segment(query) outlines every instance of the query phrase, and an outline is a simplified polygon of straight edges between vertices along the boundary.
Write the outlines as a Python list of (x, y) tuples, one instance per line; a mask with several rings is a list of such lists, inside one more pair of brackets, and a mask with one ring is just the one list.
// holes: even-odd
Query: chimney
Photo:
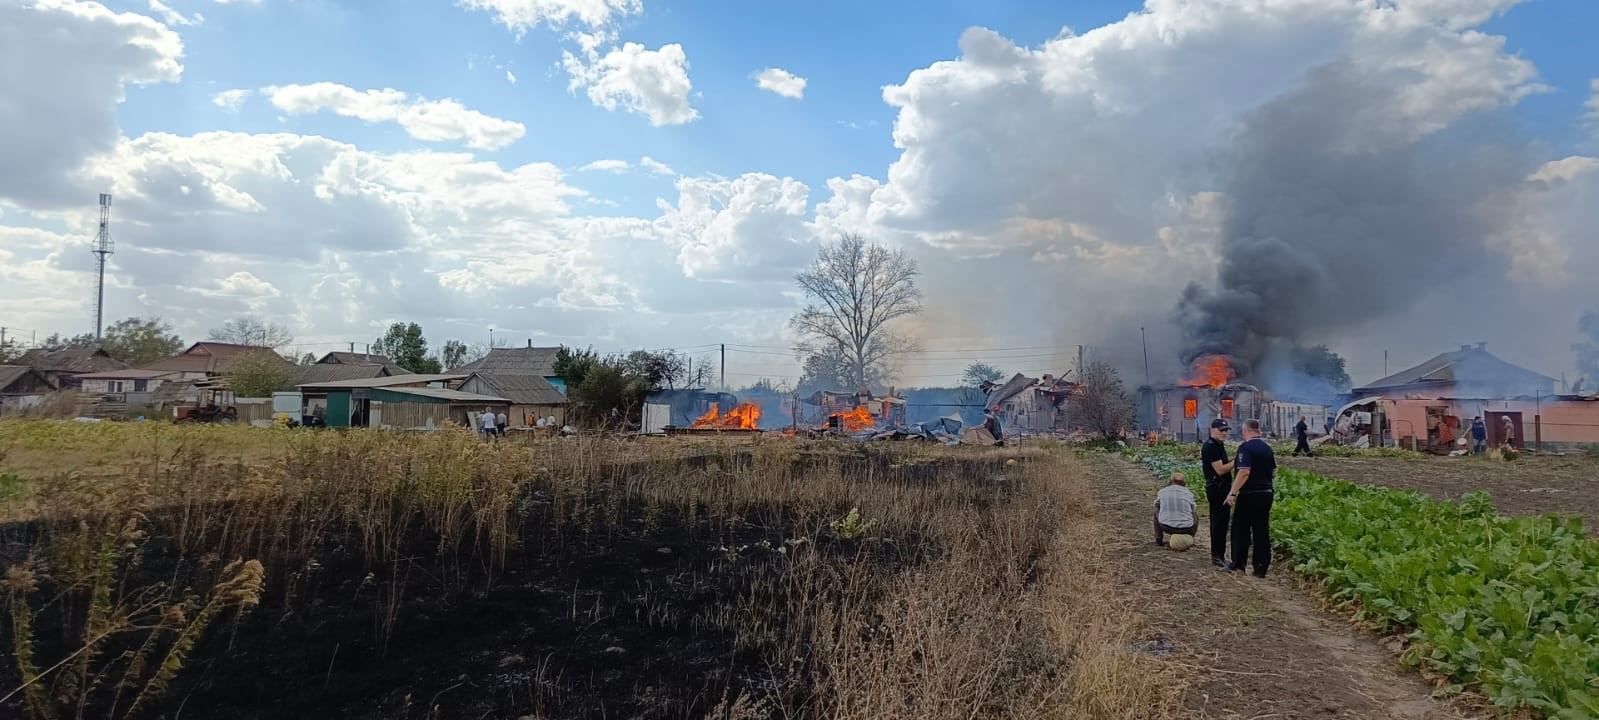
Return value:
[(1471, 345), (1467, 344), (1462, 344), (1460, 347), (1460, 352), (1468, 352), (1472, 349)]
[(1478, 342), (1476, 345), (1476, 349), (1480, 351), (1486, 351), (1486, 342)]
[(532, 344), (531, 339), (530, 337), (527, 341), (527, 348), (531, 349), (533, 347)]

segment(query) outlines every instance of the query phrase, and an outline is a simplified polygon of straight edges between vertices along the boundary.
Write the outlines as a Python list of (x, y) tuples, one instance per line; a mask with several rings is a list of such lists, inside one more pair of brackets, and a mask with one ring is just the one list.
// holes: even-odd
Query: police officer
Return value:
[(1208, 438), (1202, 447), (1201, 460), (1209, 509), (1209, 529), (1211, 545), (1212, 564), (1225, 569), (1231, 509), (1225, 502), (1231, 486), (1231, 474), (1235, 465), (1228, 458), (1225, 442), (1230, 429), (1226, 420), (1218, 418), (1211, 423)]

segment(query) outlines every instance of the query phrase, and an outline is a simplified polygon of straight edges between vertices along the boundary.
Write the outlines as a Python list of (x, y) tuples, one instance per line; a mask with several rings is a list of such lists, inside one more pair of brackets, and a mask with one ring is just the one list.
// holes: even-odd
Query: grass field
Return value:
[(1070, 453), (1045, 447), (1011, 451), (898, 444), (809, 443), (791, 440), (630, 442), (592, 438), (486, 445), (463, 431), (418, 434), (31, 422), (0, 424), (0, 473), (10, 477), (0, 540), (7, 614), (0, 638), (12, 660), (0, 668), (0, 714), (31, 717), (293, 717), (1127, 718), (1176, 716), (1177, 678), (1155, 657), (1135, 651), (1139, 619), (1118, 596), (1117, 565), (1091, 540), (1104, 532), (1084, 508), (1093, 499)]

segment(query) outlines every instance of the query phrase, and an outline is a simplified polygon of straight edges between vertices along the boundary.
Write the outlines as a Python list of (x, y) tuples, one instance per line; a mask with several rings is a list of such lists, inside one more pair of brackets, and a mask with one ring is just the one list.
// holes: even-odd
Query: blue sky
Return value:
[[(1482, 222), (1472, 237), (1419, 237), (1412, 258), (1473, 257), (1481, 263), (1398, 268), (1417, 288), (1390, 293), (1363, 322), (1321, 322), (1333, 289), (1396, 270), (1317, 247), (1301, 307), (1269, 307), (1269, 312), (1306, 316), (1294, 339), (1334, 345), (1361, 375), (1378, 372), (1383, 348), (1399, 362), (1418, 361), (1462, 342), (1486, 341), (1547, 374), (1571, 370), (1576, 318), (1599, 299), (1570, 269), (1588, 261), (1599, 182), (1599, 63), (1587, 48), (1599, 5), (1581, 0), (1186, 0), (1041, 2), (683, 3), (660, 0), (436, 0), (390, 3), (319, 0), (170, 0), (102, 0), (26, 0), (0, 9), (0, 59), (29, 71), (0, 75), (0, 93), (29, 111), (0, 116), (0, 151), (22, 166), (0, 182), (0, 324), (45, 333), (82, 331), (93, 195), (117, 193), (112, 315), (163, 315), (189, 338), (242, 313), (289, 325), (308, 348), (366, 341), (392, 320), (419, 320), (433, 340), (483, 337), (491, 326), (525, 339), (619, 349), (737, 343), (777, 353), (750, 360), (751, 372), (794, 373), (780, 349), (799, 341), (784, 321), (802, 302), (789, 279), (829, 237), (859, 231), (921, 263), (927, 311), (901, 329), (928, 350), (901, 373), (925, 382), (972, 358), (947, 348), (1057, 348), (1009, 352), (1030, 371), (1050, 371), (1085, 344), (1101, 357), (1141, 368), (1137, 328), (1147, 328), (1157, 365), (1176, 363), (1187, 331), (1172, 320), (1183, 285), (1213, 286), (1234, 245), (1228, 215), (1253, 117), (1277, 103), (1316, 103), (1318, 71), (1351, 66), (1371, 83), (1349, 111), (1348, 140), (1306, 136), (1305, 153), (1342, 152), (1339, 142), (1463, 159), (1499, 153), (1511, 170), (1481, 177), (1460, 207)], [(797, 99), (756, 87), (755, 73), (777, 67), (806, 81)], [(1500, 297), (1484, 317), (1459, 317), (1461, 292)], [(1350, 247), (1383, 232), (1346, 207)], [(1291, 244), (1326, 229), (1315, 215), (1287, 222)], [(1421, 188), (1451, 180), (1447, 162), (1414, 169)], [(1530, 308), (1553, 308), (1536, 327), (1516, 321)], [(506, 17), (537, 12), (541, 21), (513, 28)], [(225, 90), (244, 94), (235, 108), (215, 102)], [(587, 19), (560, 15), (581, 8), (608, 10)], [(597, 38), (588, 55), (576, 33)]]

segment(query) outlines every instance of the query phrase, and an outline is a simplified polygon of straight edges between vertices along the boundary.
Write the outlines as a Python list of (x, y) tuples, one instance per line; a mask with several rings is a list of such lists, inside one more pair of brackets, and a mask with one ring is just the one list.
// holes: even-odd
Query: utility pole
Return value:
[(1080, 344), (1077, 346), (1078, 354), (1076, 367), (1078, 374), (1078, 382), (1083, 382), (1084, 350), (1084, 346)]
[(105, 270), (107, 259), (115, 251), (109, 230), (110, 211), (112, 196), (103, 192), (99, 196), (100, 215), (98, 235), (92, 253), (97, 256), (98, 274), (96, 289), (96, 329), (95, 336), (97, 344), (102, 341)]
[(720, 345), (720, 364), (721, 386), (724, 391), (728, 389), (726, 382), (726, 374), (725, 367), (726, 363), (725, 346), (725, 342)]
[(1384, 367), (1383, 376), (1386, 377), (1388, 376), (1388, 350), (1384, 349)]
[(1141, 341), (1143, 349), (1144, 366), (1146, 377), (1146, 387), (1151, 385), (1147, 348), (1147, 338), (1145, 334), (1145, 327), (1140, 327)]

